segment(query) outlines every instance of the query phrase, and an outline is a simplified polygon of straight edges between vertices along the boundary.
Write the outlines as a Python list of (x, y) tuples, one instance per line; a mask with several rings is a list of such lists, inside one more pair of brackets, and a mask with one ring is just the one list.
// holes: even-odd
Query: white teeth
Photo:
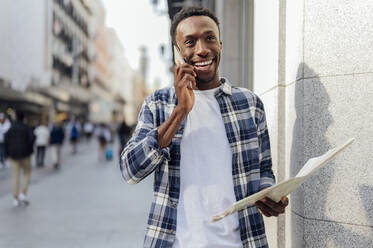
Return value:
[(195, 63), (196, 66), (201, 66), (208, 65), (212, 63), (212, 60), (208, 60), (210, 61), (207, 61)]

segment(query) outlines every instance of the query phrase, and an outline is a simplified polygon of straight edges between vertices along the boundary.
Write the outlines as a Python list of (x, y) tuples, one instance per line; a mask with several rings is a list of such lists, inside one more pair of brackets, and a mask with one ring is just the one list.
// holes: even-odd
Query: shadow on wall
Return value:
[[(327, 199), (329, 188), (334, 180), (336, 163), (332, 160), (304, 183), (301, 188), (292, 193), (291, 202), (291, 207), (292, 211), (291, 216), (292, 247), (340, 247), (344, 248), (357, 247), (373, 247), (372, 240), (365, 237), (359, 236), (354, 230), (359, 226), (343, 223), (335, 222), (324, 214), (334, 209), (328, 209)], [(333, 123), (333, 119), (328, 110), (330, 99), (325, 88), (317, 76), (309, 79), (304, 79), (304, 71), (311, 72), (311, 75), (318, 75), (304, 63), (301, 63), (298, 68), (297, 81), (295, 88), (295, 102), (296, 118), (293, 129), (293, 140), (291, 152), (290, 172), (292, 177), (296, 175), (307, 160), (311, 158), (322, 154), (332, 148), (327, 139), (326, 132), (329, 126)], [(365, 211), (373, 211), (373, 204), (365, 202)], [(360, 187), (360, 194), (364, 190), (368, 190), (373, 193), (373, 188)], [(346, 199), (341, 199), (342, 202), (348, 199), (348, 194)], [(370, 227), (373, 232), (373, 222)]]

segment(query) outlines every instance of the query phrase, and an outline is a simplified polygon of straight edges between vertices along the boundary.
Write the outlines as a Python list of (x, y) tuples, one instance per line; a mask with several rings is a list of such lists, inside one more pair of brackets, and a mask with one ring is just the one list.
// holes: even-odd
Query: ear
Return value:
[(222, 49), (222, 41), (221, 40), (219, 41), (220, 45), (220, 49)]

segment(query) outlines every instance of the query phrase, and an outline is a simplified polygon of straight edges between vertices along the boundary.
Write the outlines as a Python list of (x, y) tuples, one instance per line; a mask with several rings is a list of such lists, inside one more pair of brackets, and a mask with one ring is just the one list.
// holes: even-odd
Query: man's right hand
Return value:
[[(175, 78), (174, 85), (176, 93), (178, 100), (178, 104), (174, 110), (169, 118), (158, 128), (158, 142), (160, 147), (163, 148), (169, 146), (176, 132), (180, 126), (183, 120), (188, 114), (192, 110), (195, 100), (193, 89), (196, 88), (196, 74), (194, 70), (194, 67), (186, 63), (184, 64), (175, 66), (174, 73)], [(193, 88), (187, 88), (190, 81), (193, 87)]]
[[(177, 107), (185, 116), (192, 110), (195, 100), (194, 94), (193, 92), (193, 88), (196, 88), (196, 73), (193, 66), (186, 63), (181, 65), (176, 65), (174, 71), (174, 85), (176, 93), (178, 99), (178, 103)], [(192, 88), (187, 87), (190, 81), (192, 85)]]

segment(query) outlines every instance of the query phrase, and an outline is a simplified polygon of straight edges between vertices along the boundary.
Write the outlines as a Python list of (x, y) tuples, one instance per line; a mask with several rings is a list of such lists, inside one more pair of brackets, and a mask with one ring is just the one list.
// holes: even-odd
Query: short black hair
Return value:
[(189, 17), (196, 16), (206, 16), (211, 18), (215, 22), (218, 27), (219, 32), (220, 34), (220, 30), (219, 23), (218, 19), (212, 11), (207, 8), (198, 6), (189, 6), (181, 9), (174, 17), (171, 24), (170, 33), (172, 39), (172, 43), (177, 46), (175, 37), (176, 35), (176, 30), (179, 23), (185, 19)]

